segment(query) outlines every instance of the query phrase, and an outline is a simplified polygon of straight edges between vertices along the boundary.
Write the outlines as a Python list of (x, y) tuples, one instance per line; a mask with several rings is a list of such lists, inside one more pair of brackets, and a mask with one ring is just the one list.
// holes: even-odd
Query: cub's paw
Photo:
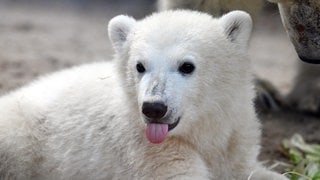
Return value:
[(246, 179), (251, 180), (289, 180), (286, 176), (279, 174), (275, 172), (273, 172), (264, 168), (260, 168), (252, 172), (248, 178)]

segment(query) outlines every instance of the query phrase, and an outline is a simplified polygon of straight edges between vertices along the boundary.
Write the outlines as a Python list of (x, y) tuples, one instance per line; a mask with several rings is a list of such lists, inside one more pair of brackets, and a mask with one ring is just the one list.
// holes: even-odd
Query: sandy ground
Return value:
[[(152, 11), (153, 7), (149, 4), (144, 4), (137, 1), (131, 1), (131, 4), (115, 3), (102, 3), (99, 7), (77, 6), (62, 4), (56, 4), (46, 5), (42, 3), (24, 3), (7, 0), (0, 0), (0, 94), (19, 87), (29, 82), (40, 75), (75, 65), (100, 60), (108, 60), (112, 58), (112, 50), (107, 35), (107, 23), (110, 18), (118, 14), (128, 14), (139, 18)], [(256, 20), (255, 29), (251, 43), (250, 53), (254, 70), (257, 76), (270, 81), (284, 94), (289, 91), (296, 72), (295, 64), (297, 60), (296, 54), (283, 29), (277, 9), (264, 13)], [(310, 142), (320, 143), (320, 118), (287, 111), (261, 113), (261, 120), (263, 124), (262, 151), (260, 159), (269, 161), (270, 164), (276, 160), (284, 160), (278, 149), (283, 138), (291, 137), (295, 133), (300, 133)]]

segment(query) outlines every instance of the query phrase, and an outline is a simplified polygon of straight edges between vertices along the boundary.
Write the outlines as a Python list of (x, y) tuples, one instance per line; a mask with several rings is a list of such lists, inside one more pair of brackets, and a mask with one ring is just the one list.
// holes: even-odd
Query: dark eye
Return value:
[(138, 62), (140, 63), (137, 63), (136, 68), (139, 73), (144, 73), (145, 72), (145, 68), (142, 63)]
[(195, 69), (195, 67), (192, 63), (188, 62), (184, 62), (179, 68), (180, 69), (178, 69), (180, 73), (187, 74), (191, 74)]

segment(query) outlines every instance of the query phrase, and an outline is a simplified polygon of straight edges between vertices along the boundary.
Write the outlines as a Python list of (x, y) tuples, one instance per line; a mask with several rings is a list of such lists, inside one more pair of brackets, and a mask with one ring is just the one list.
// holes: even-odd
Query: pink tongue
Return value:
[(152, 143), (157, 144), (163, 142), (168, 132), (168, 124), (156, 124), (150, 123), (149, 125), (148, 123), (145, 131), (147, 139)]

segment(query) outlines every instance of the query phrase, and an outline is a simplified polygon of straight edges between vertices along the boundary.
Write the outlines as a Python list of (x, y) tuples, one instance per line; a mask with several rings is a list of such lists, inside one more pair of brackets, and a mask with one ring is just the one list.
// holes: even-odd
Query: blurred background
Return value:
[(73, 65), (91, 61), (104, 60), (110, 60), (113, 52), (108, 40), (107, 31), (108, 20), (114, 16), (121, 14), (127, 14), (135, 17), (140, 18), (154, 11), (154, 1), (140, 0), (38, 0), (0, 0), (0, 94), (24, 84), (39, 75)]
[[(155, 11), (155, 0), (0, 0), (0, 95), (17, 88), (29, 82), (38, 76), (64, 68), (79, 64), (95, 61), (108, 60), (112, 59), (113, 51), (107, 36), (107, 25), (110, 18), (120, 14), (127, 14), (139, 19)], [(262, 11), (255, 21), (255, 26), (249, 52), (255, 73), (259, 77), (270, 81), (284, 94), (288, 92), (292, 84), (296, 71), (297, 56), (283, 28), (276, 5), (271, 4), (266, 2)], [(320, 137), (315, 131), (320, 125), (313, 118), (291, 114), (267, 114), (262, 116), (263, 128), (263, 144), (261, 159), (269, 160), (282, 158), (278, 151), (279, 145), (284, 137), (288, 137), (297, 132), (304, 135), (307, 140), (320, 142)]]

